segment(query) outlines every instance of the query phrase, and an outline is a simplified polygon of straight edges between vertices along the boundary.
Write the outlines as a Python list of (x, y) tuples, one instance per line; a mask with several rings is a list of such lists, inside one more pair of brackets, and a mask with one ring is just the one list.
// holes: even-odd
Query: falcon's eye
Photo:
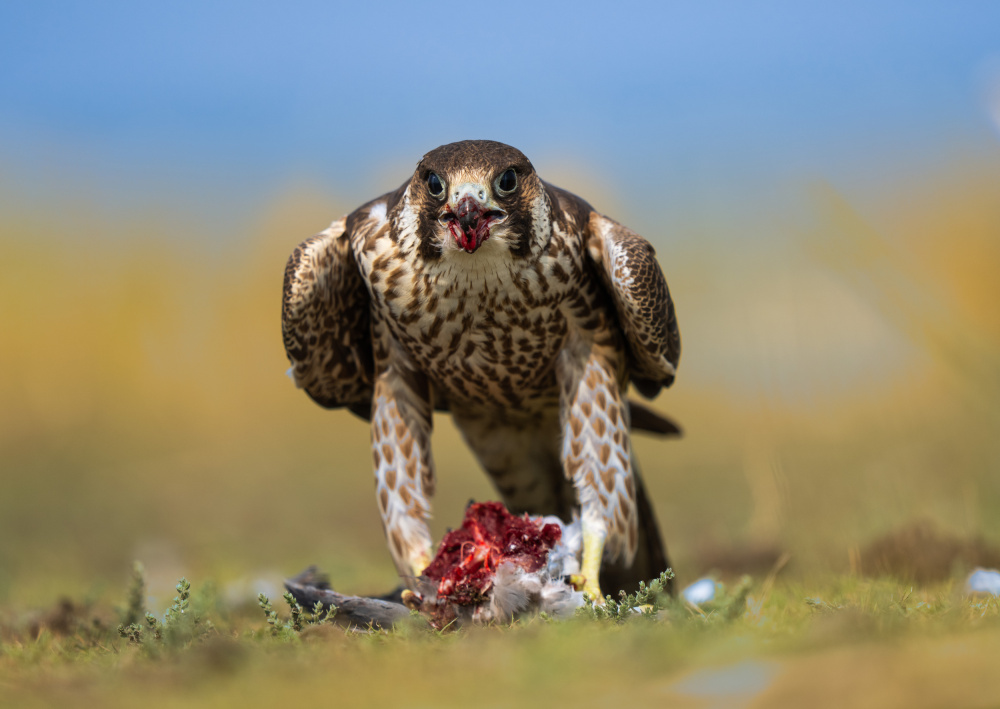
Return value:
[(444, 186), (440, 178), (433, 172), (429, 174), (427, 179), (428, 187), (431, 194), (436, 197), (441, 197), (444, 193)]
[(496, 184), (498, 192), (502, 195), (508, 195), (516, 189), (517, 185), (517, 177), (515, 171), (512, 169), (508, 169), (501, 175)]

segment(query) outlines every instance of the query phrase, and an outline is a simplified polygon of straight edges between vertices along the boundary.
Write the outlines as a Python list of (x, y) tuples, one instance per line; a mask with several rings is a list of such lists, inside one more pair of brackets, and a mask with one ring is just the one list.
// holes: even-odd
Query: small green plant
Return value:
[(301, 632), (303, 628), (302, 618), (303, 610), (301, 606), (295, 599), (290, 592), (286, 591), (283, 595), (283, 598), (290, 608), (290, 620), (291, 628), (297, 632)]
[(325, 607), (322, 602), (317, 600), (311, 610), (310, 624), (321, 624), (327, 622), (333, 622), (337, 611), (336, 606)]
[(259, 593), (258, 598), (258, 604), (264, 613), (273, 635), (277, 635), (284, 627), (277, 614), (272, 608), (269, 598), (263, 593)]
[(595, 603), (589, 596), (585, 596), (585, 604), (577, 613), (598, 620), (610, 620), (620, 624), (637, 615), (654, 616), (669, 604), (671, 598), (665, 589), (674, 575), (672, 569), (667, 569), (656, 579), (651, 580), (648, 584), (640, 581), (639, 588), (634, 594), (626, 594), (624, 591), (620, 592), (618, 601), (609, 596), (605, 597), (603, 605)]
[(145, 614), (145, 619), (147, 626), (152, 633), (155, 640), (161, 640), (162, 638), (161, 627), (159, 621), (151, 613), (147, 612)]
[(135, 561), (133, 565), (132, 574), (127, 597), (127, 605), (123, 613), (121, 622), (117, 627), (118, 635), (134, 644), (141, 644), (143, 639), (143, 629), (139, 621), (145, 614), (147, 618), (151, 617), (145, 610), (145, 586), (144, 568), (141, 562)]
[(136, 561), (133, 565), (131, 582), (129, 588), (127, 606), (121, 623), (126, 626), (136, 624), (140, 621), (144, 614), (145, 587), (144, 568), (141, 562)]
[(164, 624), (168, 628), (176, 627), (182, 620), (189, 607), (190, 592), (191, 586), (187, 579), (182, 577), (176, 586), (178, 594), (174, 599), (173, 605), (166, 611)]
[[(162, 622), (144, 608), (145, 581), (143, 566), (137, 561), (133, 567), (133, 574), (129, 589), (128, 604), (123, 614), (122, 621), (117, 628), (118, 635), (133, 644), (149, 646), (147, 641), (159, 644), (166, 643), (173, 647), (180, 647), (215, 630), (213, 624), (196, 613), (190, 612), (191, 584), (186, 578), (181, 578), (175, 588), (178, 594), (165, 614)], [(145, 621), (145, 627), (140, 621)]]
[(128, 625), (120, 624), (117, 629), (120, 636), (127, 639), (133, 643), (141, 644), (143, 635), (143, 628), (134, 622)]
[(272, 608), (269, 598), (261, 592), (258, 596), (258, 604), (263, 611), (268, 624), (270, 626), (272, 635), (279, 635), (286, 632), (299, 633), (307, 627), (333, 622), (337, 611), (336, 606), (325, 607), (322, 602), (317, 600), (310, 611), (305, 611), (290, 592), (286, 592), (282, 595), (290, 610), (290, 617), (288, 621), (282, 622), (278, 615)]

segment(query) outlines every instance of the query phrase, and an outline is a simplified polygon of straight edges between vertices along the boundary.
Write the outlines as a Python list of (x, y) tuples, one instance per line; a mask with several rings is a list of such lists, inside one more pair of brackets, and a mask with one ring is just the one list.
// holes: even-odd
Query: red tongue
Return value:
[(455, 213), (457, 224), (453, 221), (451, 230), (459, 246), (469, 253), (473, 253), (489, 237), (489, 221), (486, 214), (481, 205), (472, 198), (467, 196), (461, 200)]
[(459, 245), (470, 254), (477, 248), (475, 232), (471, 229), (465, 229), (462, 233)]
[(463, 230), (461, 226), (454, 221), (449, 224), (449, 228), (458, 245), (469, 254), (473, 253), (488, 236), (488, 232), (477, 242), (477, 233), (481, 228), (481, 222), (477, 222), (475, 230), (471, 228)]

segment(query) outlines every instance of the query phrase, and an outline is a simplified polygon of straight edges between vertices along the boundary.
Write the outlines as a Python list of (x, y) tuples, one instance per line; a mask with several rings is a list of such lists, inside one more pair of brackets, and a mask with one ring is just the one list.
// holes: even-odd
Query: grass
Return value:
[[(7, 626), (0, 647), (0, 695), (12, 706), (128, 706), (140, 694), (145, 706), (260, 706), (335, 697), (341, 702), (414, 706), (503, 705), (548, 697), (581, 706), (604, 705), (608, 702), (667, 701), (693, 706), (706, 701), (781, 701), (788, 706), (940, 705), (990, 706), (1000, 688), (1000, 678), (992, 671), (994, 652), (1000, 648), (1000, 599), (965, 597), (953, 580), (920, 589), (890, 580), (843, 576), (819, 585), (745, 580), (729, 587), (701, 610), (660, 596), (656, 613), (595, 614), (585, 609), (570, 622), (526, 619), (507, 626), (438, 632), (416, 623), (392, 631), (356, 632), (336, 625), (291, 606), (281, 613), (225, 606), (208, 584), (193, 594), (184, 579), (177, 586), (178, 596), (162, 620), (152, 619), (162, 632), (138, 635), (108, 622), (109, 608), (91, 607), (36, 625)], [(136, 582), (118, 613), (123, 622), (142, 610), (134, 606)], [(873, 667), (896, 668), (890, 682), (873, 682)], [(917, 690), (930, 682), (934, 688), (929, 694)]]

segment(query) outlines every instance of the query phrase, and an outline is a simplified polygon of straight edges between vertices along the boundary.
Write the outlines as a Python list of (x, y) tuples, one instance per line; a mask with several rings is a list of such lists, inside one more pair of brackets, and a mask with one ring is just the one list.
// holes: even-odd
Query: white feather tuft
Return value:
[(561, 519), (555, 516), (544, 517), (542, 521), (545, 524), (556, 524), (561, 528), (562, 534), (559, 543), (553, 547), (548, 556), (546, 570), (549, 578), (556, 579), (580, 573), (579, 559), (582, 551), (582, 530), (579, 518), (575, 514), (573, 522), (569, 524), (564, 523)]
[(377, 226), (380, 226), (386, 222), (387, 206), (385, 202), (378, 202), (371, 207), (369, 215), (372, 220), (376, 222)]
[(527, 572), (524, 568), (509, 562), (500, 565), (495, 573), (489, 605), (473, 615), (473, 622), (483, 622), (489, 620), (509, 620), (515, 616), (527, 612), (544, 612), (558, 618), (568, 617), (584, 603), (582, 592), (576, 591), (566, 581), (566, 577), (580, 572), (579, 558), (582, 548), (582, 532), (580, 520), (575, 517), (572, 523), (567, 524), (555, 516), (548, 516), (539, 521), (544, 524), (556, 524), (562, 529), (561, 541), (549, 552), (546, 566), (535, 572)]
[(573, 587), (560, 580), (553, 581), (549, 580), (543, 587), (540, 594), (538, 610), (546, 613), (556, 618), (565, 618), (573, 615), (576, 609), (584, 605), (583, 591), (575, 591)]
[(528, 573), (522, 568), (508, 562), (502, 564), (498, 567), (494, 578), (490, 609), (494, 618), (499, 619), (510, 619), (515, 615), (528, 609), (540, 590), (541, 584), (537, 573)]

